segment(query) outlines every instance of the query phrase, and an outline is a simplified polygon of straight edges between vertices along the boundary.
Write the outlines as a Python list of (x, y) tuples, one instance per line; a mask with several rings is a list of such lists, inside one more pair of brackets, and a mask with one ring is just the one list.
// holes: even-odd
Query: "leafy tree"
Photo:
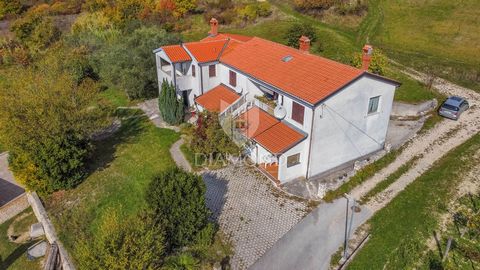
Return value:
[(23, 17), (14, 21), (10, 28), (20, 42), (34, 51), (41, 50), (47, 48), (51, 44), (59, 39), (61, 33), (58, 28), (54, 25), (52, 17), (46, 16), (45, 11), (41, 11), (32, 11), (27, 14)]
[(143, 213), (137, 216), (123, 220), (116, 210), (111, 208), (103, 219), (96, 237), (95, 238), (81, 241), (77, 248), (79, 268), (86, 269), (158, 269), (161, 265), (164, 254), (164, 239), (163, 232), (160, 227), (154, 226), (153, 221), (149, 216)]
[[(386, 55), (379, 49), (374, 49), (373, 52), (368, 70), (373, 73), (376, 74), (381, 75), (385, 75), (386, 71), (388, 67), (388, 59)], [(351, 62), (352, 66), (359, 68), (363, 67), (362, 66), (362, 53), (358, 52), (359, 53), (355, 53), (353, 57)]]
[(184, 103), (182, 98), (178, 99), (174, 85), (165, 80), (162, 82), (161, 91), (159, 97), (159, 107), (163, 120), (164, 120), (171, 125), (177, 125), (183, 122), (185, 114), (184, 109)]
[[(11, 151), (11, 167), (17, 178), (29, 189), (45, 193), (55, 190), (74, 186), (81, 180), (85, 173), (85, 163), (92, 150), (90, 135), (104, 126), (108, 123), (107, 118), (108, 107), (98, 99), (98, 87), (90, 78), (79, 82), (58, 63), (58, 59), (47, 58), (35, 66), (27, 68), (14, 68), (6, 73), (0, 85), (0, 103), (4, 105), (0, 107), (0, 141)], [(63, 60), (60, 54), (55, 56), (59, 57)]]
[(130, 99), (147, 98), (151, 98), (158, 95), (158, 85), (155, 60), (153, 50), (161, 46), (180, 42), (179, 36), (167, 33), (165, 30), (154, 27), (140, 27), (132, 32), (111, 36), (111, 40), (102, 41), (102, 36), (99, 36), (100, 40), (95, 41), (101, 48), (93, 53), (93, 61), (100, 77), (108, 84), (124, 90)]
[(201, 230), (207, 226), (209, 213), (205, 203), (205, 196), (206, 188), (201, 176), (183, 171), (178, 168), (170, 168), (154, 177), (147, 190), (147, 203), (157, 224), (164, 228), (166, 235), (166, 240), (170, 248), (174, 249), (183, 247), (193, 242), (196, 236)]
[(197, 7), (197, 0), (174, 0), (175, 6), (174, 10), (174, 14), (176, 17), (180, 17), (184, 16), (187, 12), (189, 12), (193, 10)]
[(287, 45), (291, 47), (298, 48), (299, 48), (299, 40), (302, 35), (307, 36), (310, 40), (312, 43), (316, 41), (317, 38), (315, 30), (312, 26), (312, 25), (304, 23), (294, 23), (288, 30), (285, 37), (287, 41)]
[(205, 112), (199, 115), (199, 121), (193, 133), (191, 140), (191, 149), (197, 153), (201, 153), (208, 156), (212, 155), (214, 157), (227, 153), (232, 154), (237, 154), (239, 151), (238, 147), (237, 147), (224, 131), (221, 126), (217, 113)]

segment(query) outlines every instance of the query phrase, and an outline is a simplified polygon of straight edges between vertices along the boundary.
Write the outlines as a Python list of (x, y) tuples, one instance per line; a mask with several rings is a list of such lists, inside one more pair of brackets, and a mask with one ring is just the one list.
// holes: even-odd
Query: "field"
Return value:
[(133, 215), (139, 212), (145, 204), (144, 197), (145, 190), (153, 175), (174, 164), (169, 153), (170, 146), (180, 138), (178, 134), (170, 130), (157, 128), (150, 123), (146, 117), (136, 115), (132, 117), (125, 117), (122, 121), (122, 128), (112, 137), (98, 143), (96, 152), (90, 168), (91, 173), (84, 182), (74, 189), (55, 193), (46, 199), (47, 210), (54, 221), (60, 237), (75, 259), (75, 245), (79, 238), (94, 237), (100, 220), (109, 208), (114, 207), (123, 215)]
[(466, 172), (473, 168), (479, 162), (477, 153), (480, 149), (480, 133), (453, 150), (433, 165), (430, 169), (411, 184), (385, 207), (375, 214), (369, 222), (371, 229), (371, 238), (360, 251), (347, 269), (413, 269), (422, 258), (427, 248), (427, 242), (439, 228), (440, 215), (446, 212), (448, 202), (454, 194), (456, 186), (460, 183)]

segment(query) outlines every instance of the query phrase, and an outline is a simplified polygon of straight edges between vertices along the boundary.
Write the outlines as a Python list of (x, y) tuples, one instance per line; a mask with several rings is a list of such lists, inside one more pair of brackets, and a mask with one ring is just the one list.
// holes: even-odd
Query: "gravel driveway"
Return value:
[(284, 193), (274, 188), (272, 183), (264, 176), (253, 168), (231, 166), (223, 169), (204, 173), (203, 177), (207, 187), (207, 206), (211, 209), (221, 228), (233, 245), (235, 253), (231, 259), (232, 269), (246, 269), (265, 253), (278, 240), (306, 215), (308, 207), (305, 202), (292, 198), (287, 197)]

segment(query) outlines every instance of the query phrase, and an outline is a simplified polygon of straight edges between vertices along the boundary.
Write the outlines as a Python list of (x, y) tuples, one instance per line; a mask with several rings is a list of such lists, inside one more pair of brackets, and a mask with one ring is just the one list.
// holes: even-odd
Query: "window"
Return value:
[(215, 77), (216, 75), (216, 66), (214, 65), (210, 65), (209, 68), (209, 77)]
[(290, 167), (294, 166), (300, 163), (300, 153), (296, 153), (298, 154), (291, 155), (287, 157), (287, 168)]
[(229, 73), (229, 84), (232, 86), (236, 87), (237, 83), (237, 82), (236, 78), (237, 80), (236, 74), (235, 72), (230, 70)]
[(196, 66), (194, 65), (192, 65), (192, 76), (195, 77), (196, 77)]
[(187, 75), (188, 70), (189, 66), (187, 65), (190, 65), (186, 62), (184, 62), (180, 64), (180, 69), (182, 77), (183, 75)]
[(292, 114), (291, 118), (295, 121), (303, 125), (304, 121), (304, 113), (305, 109), (304, 106), (301, 105), (295, 102), (293, 102), (292, 107)]
[(376, 113), (378, 111), (379, 103), (380, 96), (378, 96), (370, 98), (369, 103), (368, 110), (368, 114)]

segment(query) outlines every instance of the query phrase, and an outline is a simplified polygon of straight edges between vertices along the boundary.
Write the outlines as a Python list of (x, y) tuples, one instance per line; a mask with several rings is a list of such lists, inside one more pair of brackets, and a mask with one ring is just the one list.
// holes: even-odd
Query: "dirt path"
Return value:
[[(408, 185), (424, 172), (430, 168), (434, 162), (440, 158), (449, 151), (467, 140), (480, 131), (480, 95), (472, 90), (461, 87), (441, 79), (436, 79), (433, 85), (437, 90), (448, 95), (455, 95), (466, 97), (471, 105), (470, 109), (462, 115), (459, 121), (446, 120), (436, 126), (424, 134), (413, 139), (397, 158), (394, 162), (376, 174), (370, 179), (363, 184), (352, 191), (351, 195), (358, 200), (376, 185), (398, 169), (402, 165), (417, 155), (421, 155), (416, 164), (385, 190), (380, 193), (367, 203), (367, 207), (375, 212), (383, 207)], [(426, 75), (410, 69), (406, 69), (403, 73), (417, 80), (426, 81), (427, 77)]]

